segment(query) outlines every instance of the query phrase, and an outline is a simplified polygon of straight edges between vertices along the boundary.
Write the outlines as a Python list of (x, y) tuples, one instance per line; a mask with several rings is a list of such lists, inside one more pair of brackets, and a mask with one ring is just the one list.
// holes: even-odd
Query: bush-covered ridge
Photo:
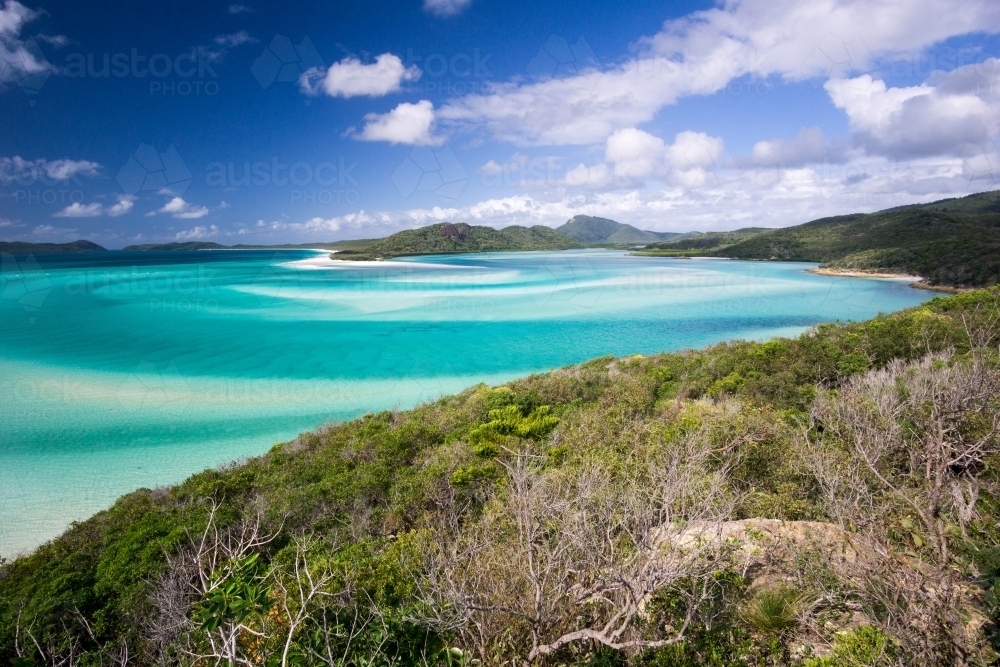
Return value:
[(137, 491), (0, 572), (0, 662), (116, 665), (127, 650), (130, 664), (443, 664), (524, 660), (556, 664), (714, 665), (965, 664), (991, 660), (1000, 591), (1000, 533), (996, 530), (997, 468), (996, 315), (1000, 290), (932, 300), (922, 307), (856, 324), (823, 326), (794, 340), (742, 342), (649, 357), (604, 358), (493, 388), (479, 386), (406, 412), (383, 412), (309, 433), (244, 463), (195, 475), (176, 487)]
[(738, 230), (734, 232), (707, 234), (679, 241), (654, 244), (647, 247), (646, 253), (673, 256), (708, 255), (746, 259), (820, 262), (826, 268), (856, 271), (908, 273), (920, 275), (931, 285), (984, 286), (996, 284), (1000, 278), (1000, 193), (993, 191), (921, 205), (896, 208), (870, 214), (859, 214), (826, 218), (787, 228), (771, 230)]
[(368, 260), (417, 255), (502, 251), (563, 250), (584, 247), (581, 243), (550, 228), (540, 225), (529, 228), (515, 225), (500, 229), (484, 226), (471, 226), (465, 223), (454, 224), (445, 222), (411, 230), (402, 231), (382, 239), (346, 242), (332, 258), (343, 260)]
[(617, 245), (649, 243), (686, 236), (688, 234), (669, 232), (656, 232), (639, 229), (631, 225), (600, 217), (584, 215), (576, 215), (555, 230), (585, 244), (604, 244)]

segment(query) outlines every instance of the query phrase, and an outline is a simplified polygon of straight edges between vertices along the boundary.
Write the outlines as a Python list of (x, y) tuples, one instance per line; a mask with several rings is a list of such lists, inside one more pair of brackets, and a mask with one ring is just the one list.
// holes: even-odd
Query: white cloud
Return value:
[(486, 163), (480, 166), (477, 170), (478, 173), (489, 175), (496, 175), (504, 172), (504, 167), (496, 161), (491, 159)]
[(241, 4), (230, 4), (227, 10), (230, 15), (238, 15), (251, 12), (252, 10), (251, 8), (245, 5)]
[(14, 183), (22, 185), (29, 185), (38, 181), (63, 182), (81, 176), (96, 176), (101, 167), (98, 163), (85, 160), (79, 160), (61, 159), (49, 161), (44, 159), (26, 160), (17, 155), (13, 157), (0, 157), (0, 183), (7, 185)]
[[(277, 231), (289, 231), (297, 233), (326, 233), (335, 232), (339, 230), (344, 219), (343, 217), (326, 218), (318, 217), (317, 216), (300, 223), (293, 223), (278, 221), (266, 223), (262, 220), (257, 221), (257, 227), (265, 229), (272, 232)], [(242, 229), (239, 233), (243, 233)]]
[(119, 196), (117, 203), (109, 207), (105, 207), (98, 202), (87, 204), (83, 204), (79, 202), (75, 202), (54, 214), (54, 217), (77, 218), (97, 217), (102, 216), (117, 217), (130, 211), (134, 205), (135, 197), (126, 195), (124, 196)]
[(662, 169), (666, 153), (666, 147), (664, 142), (661, 138), (635, 128), (625, 128), (616, 131), (610, 135), (606, 141), (605, 156), (607, 160), (616, 164), (616, 172), (620, 178), (642, 177)]
[(822, 131), (819, 127), (802, 128), (791, 140), (776, 139), (757, 142), (751, 152), (750, 161), (753, 165), (790, 167), (813, 163), (834, 162), (842, 162), (846, 156), (842, 146), (828, 144)]
[(354, 57), (348, 57), (332, 65), (325, 71), (319, 68), (311, 68), (300, 76), (300, 89), (307, 94), (314, 95), (324, 92), (329, 96), (347, 98), (359, 96), (380, 97), (400, 90), (402, 83), (420, 79), (421, 70), (415, 66), (406, 67), (398, 56), (390, 53), (384, 53), (376, 57), (375, 62), (366, 64)]
[[(700, 177), (703, 183), (691, 188), (673, 176), (658, 186), (607, 190), (589, 188), (588, 175), (600, 167), (585, 167), (579, 170), (580, 184), (574, 192), (560, 186), (542, 191), (490, 198), (469, 205), (388, 211), (361, 211), (331, 219), (341, 231), (358, 230), (355, 235), (365, 238), (443, 221), (458, 221), (502, 227), (513, 224), (558, 226), (576, 214), (596, 215), (658, 231), (720, 230), (751, 226), (777, 227), (798, 224), (819, 218), (855, 212), (865, 212), (959, 196), (996, 187), (1000, 182), (996, 154), (990, 156), (994, 167), (976, 176), (974, 164), (958, 158), (914, 160), (903, 167), (884, 158), (866, 158), (844, 165), (819, 164), (789, 169), (737, 169), (720, 163), (711, 168), (696, 167), (681, 174), (693, 181)], [(688, 137), (674, 142), (674, 146), (689, 144), (705, 146), (696, 138)]]
[(744, 75), (762, 78), (777, 76), (792, 82), (817, 77), (842, 76), (868, 68), (874, 58), (914, 53), (950, 37), (975, 32), (1000, 33), (1000, 4), (993, 0), (969, 0), (956, 12), (952, 0), (742, 0), (729, 0), (716, 7), (665, 23), (660, 32), (638, 44), (639, 55), (607, 71), (586, 71), (575, 76), (541, 82), (496, 84), (489, 93), (464, 96), (447, 103), (438, 111), (438, 119), (471, 130), (482, 128), (498, 139), (521, 144), (584, 144), (602, 142), (615, 130), (649, 121), (659, 110), (685, 96), (713, 94)]
[(54, 214), (54, 217), (66, 217), (75, 218), (96, 217), (102, 215), (103, 211), (103, 206), (99, 203), (83, 204), (76, 202)]
[(870, 153), (901, 159), (933, 155), (959, 155), (970, 146), (984, 146), (1000, 136), (1000, 59), (990, 59), (982, 63), (963, 67), (948, 73), (937, 73), (923, 84), (904, 88), (887, 86), (884, 81), (865, 75), (850, 79), (836, 79), (828, 81), (825, 86), (834, 104), (847, 113), (857, 142)]
[(215, 225), (211, 225), (207, 227), (203, 226), (197, 226), (189, 230), (176, 233), (174, 237), (176, 241), (190, 241), (213, 237), (219, 235), (219, 228)]
[(426, 99), (416, 103), (402, 103), (386, 114), (369, 114), (365, 116), (366, 124), (358, 138), (365, 141), (384, 141), (396, 144), (419, 145), (441, 145), (445, 138), (433, 135), (432, 130), (435, 120), (435, 111), (432, 103)]
[(107, 216), (116, 217), (128, 213), (134, 206), (135, 197), (126, 195), (127, 196), (120, 196), (117, 203), (107, 208)]
[(197, 205), (187, 202), (179, 196), (176, 196), (171, 199), (161, 208), (155, 212), (169, 214), (178, 219), (196, 219), (204, 217), (209, 213), (209, 209), (203, 206)]
[(471, 0), (424, 0), (423, 6), (424, 10), (429, 12), (438, 16), (453, 16), (460, 13), (471, 4)]
[(235, 33), (219, 35), (214, 38), (214, 42), (218, 45), (227, 48), (231, 48), (245, 44), (250, 44), (257, 43), (258, 40), (249, 35), (248, 31), (242, 30)]
[(16, 0), (6, 0), (0, 10), (0, 83), (18, 81), (25, 76), (55, 71), (37, 48), (32, 48), (33, 42), (22, 40), (20, 34), (23, 26), (41, 15), (41, 12), (29, 9)]
[(591, 167), (581, 163), (567, 172), (565, 178), (565, 182), (568, 186), (591, 189), (598, 189), (606, 187), (614, 181), (614, 175), (606, 164), (598, 164)]

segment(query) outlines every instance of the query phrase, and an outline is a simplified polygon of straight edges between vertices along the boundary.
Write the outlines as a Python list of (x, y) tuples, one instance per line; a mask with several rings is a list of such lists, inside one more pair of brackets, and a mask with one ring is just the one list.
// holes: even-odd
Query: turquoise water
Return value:
[(732, 339), (794, 335), (819, 322), (863, 318), (917, 304), (931, 296), (898, 281), (825, 277), (805, 273), (806, 264), (639, 258), (611, 251), (467, 255), (357, 264), (331, 263), (319, 252), (218, 251), (183, 253), (113, 253), (89, 256), (40, 256), (35, 259), (4, 256), (0, 326), (0, 395), (4, 396), (0, 441), (0, 556), (22, 552), (62, 532), (70, 521), (83, 519), (132, 489), (173, 483), (198, 470), (262, 452), (300, 432), (376, 409), (403, 408), (481, 382), (494, 383), (608, 354), (653, 353)]

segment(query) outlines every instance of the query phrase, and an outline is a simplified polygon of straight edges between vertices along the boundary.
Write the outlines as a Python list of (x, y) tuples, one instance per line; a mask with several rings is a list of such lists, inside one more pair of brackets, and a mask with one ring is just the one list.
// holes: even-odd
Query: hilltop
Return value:
[(38, 254), (61, 253), (102, 252), (107, 252), (106, 248), (86, 240), (79, 240), (69, 243), (45, 243), (13, 242), (0, 242), (0, 252), (14, 254)]
[(1000, 278), (1000, 193), (994, 191), (919, 205), (899, 207), (869, 214), (854, 214), (820, 219), (792, 227), (770, 230), (746, 229), (728, 233), (706, 234), (682, 240), (648, 245), (643, 254), (675, 256), (704, 255), (748, 259), (820, 262), (823, 267), (836, 270), (881, 273), (905, 273), (921, 275), (930, 285), (979, 286), (996, 284)]
[(563, 250), (584, 247), (580, 242), (545, 226), (510, 226), (499, 230), (488, 226), (471, 226), (465, 223), (452, 223), (446, 222), (411, 230), (406, 230), (381, 239), (350, 241), (339, 244), (335, 259), (352, 260), (368, 260), (417, 255), (506, 251)]
[(630, 225), (605, 218), (583, 215), (576, 215), (555, 230), (559, 232), (586, 244), (596, 245), (601, 244), (646, 244), (688, 236), (688, 234), (663, 232), (655, 232), (642, 230)]
[(716, 665), (809, 667), (988, 664), (999, 647), (1000, 536), (996, 509), (1000, 491), (1000, 375), (996, 354), (1000, 291), (993, 289), (933, 300), (920, 307), (857, 324), (825, 325), (794, 339), (720, 344), (704, 350), (596, 360), (490, 388), (483, 384), (408, 411), (386, 411), (302, 435), (259, 457), (198, 474), (173, 487), (137, 490), (29, 555), (0, 566), (0, 661), (4, 664), (114, 664), (127, 654), (130, 664), (465, 665), (521, 664), (625, 667)]

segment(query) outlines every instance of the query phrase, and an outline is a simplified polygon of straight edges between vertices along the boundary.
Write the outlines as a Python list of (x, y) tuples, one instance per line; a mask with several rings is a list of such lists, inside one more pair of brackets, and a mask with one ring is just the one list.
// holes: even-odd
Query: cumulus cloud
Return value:
[(198, 240), (218, 236), (219, 230), (216, 225), (211, 225), (207, 227), (203, 226), (197, 226), (189, 230), (179, 232), (175, 234), (174, 238), (178, 241), (187, 241)]
[(705, 183), (708, 173), (717, 169), (725, 147), (724, 140), (700, 132), (688, 131), (679, 132), (669, 146), (662, 138), (633, 127), (617, 130), (610, 135), (605, 143), (605, 159), (614, 164), (614, 182), (616, 186), (628, 186), (633, 179), (651, 176), (656, 176), (686, 187), (697, 187)]
[(251, 12), (252, 10), (251, 8), (245, 5), (241, 4), (230, 4), (227, 9), (228, 13), (231, 15), (238, 15)]
[(646, 176), (662, 169), (666, 155), (666, 146), (662, 139), (647, 132), (632, 127), (617, 130), (611, 134), (606, 141), (605, 157), (609, 161), (615, 163), (618, 175), (625, 178)]
[(117, 203), (107, 207), (98, 202), (87, 204), (80, 202), (75, 202), (54, 214), (54, 217), (75, 218), (100, 217), (100, 216), (117, 217), (129, 212), (134, 206), (135, 197), (127, 195), (119, 196)]
[(64, 182), (79, 176), (96, 176), (102, 166), (95, 162), (84, 160), (59, 159), (50, 161), (44, 159), (26, 160), (17, 155), (13, 157), (0, 157), (0, 184), (7, 185), (14, 183), (28, 185), (38, 182)]
[(419, 80), (421, 73), (417, 66), (406, 67), (398, 56), (390, 53), (384, 53), (376, 57), (375, 62), (366, 64), (354, 57), (348, 57), (332, 65), (324, 71), (320, 68), (312, 68), (302, 74), (299, 81), (301, 90), (308, 95), (316, 95), (322, 92), (333, 97), (349, 98), (359, 96), (380, 97), (400, 90), (403, 82)]
[(971, 146), (984, 146), (1000, 136), (1000, 59), (990, 59), (982, 63), (962, 67), (947, 73), (937, 73), (922, 85), (906, 87), (888, 87), (885, 82), (866, 74), (855, 78), (830, 80), (824, 85), (833, 103), (847, 114), (857, 142), (869, 153), (900, 159), (934, 155), (959, 155)]
[(471, 4), (471, 0), (424, 0), (423, 6), (424, 10), (435, 15), (444, 17), (456, 15), (460, 13)]
[(817, 127), (803, 128), (790, 140), (778, 139), (756, 142), (751, 152), (750, 163), (759, 166), (800, 166), (806, 164), (830, 162), (843, 162), (846, 156), (843, 146), (828, 143), (822, 130)]
[(84, 204), (76, 202), (54, 214), (54, 217), (66, 217), (75, 218), (96, 217), (102, 215), (103, 211), (103, 206), (99, 203)]
[[(500, 140), (536, 145), (586, 144), (604, 141), (614, 130), (647, 122), (661, 109), (686, 96), (714, 94), (732, 81), (745, 76), (764, 78), (776, 75), (787, 81), (846, 76), (869, 68), (875, 58), (914, 53), (947, 38), (974, 32), (1000, 33), (1000, 4), (992, 0), (969, 0), (958, 13), (950, 0), (817, 0), (809, 3), (796, 0), (747, 0), (723, 2), (716, 7), (666, 22), (660, 32), (638, 44), (638, 55), (611, 69), (586, 71), (574, 76), (533, 83), (510, 82), (494, 86), (490, 93), (462, 96), (440, 107), (438, 119), (471, 130), (482, 128)], [(832, 36), (851, 36), (849, 42)]]
[(231, 48), (246, 44), (258, 43), (258, 40), (249, 35), (248, 31), (242, 30), (235, 33), (219, 35), (214, 38), (214, 43), (222, 47)]
[(566, 185), (573, 187), (592, 189), (598, 189), (606, 187), (614, 181), (614, 175), (606, 164), (600, 164), (589, 166), (582, 163), (566, 172), (565, 181)]
[[(288, 231), (296, 233), (326, 233), (335, 232), (339, 230), (344, 219), (343, 217), (324, 218), (320, 217), (313, 217), (303, 222), (297, 223), (278, 221), (273, 221), (269, 223), (259, 219), (256, 225), (258, 229), (270, 232), (283, 231)], [(248, 233), (241, 229), (239, 234)]]
[(357, 138), (366, 141), (384, 141), (396, 144), (419, 145), (441, 145), (444, 141), (444, 137), (436, 136), (432, 132), (435, 121), (435, 111), (432, 103), (426, 99), (415, 103), (402, 103), (386, 114), (369, 114), (365, 116), (366, 124)]
[(171, 214), (174, 218), (183, 219), (196, 219), (204, 217), (209, 213), (209, 209), (206, 207), (186, 202), (182, 197), (176, 196), (171, 199), (161, 208), (156, 211), (158, 213)]
[(135, 197), (126, 195), (120, 197), (117, 203), (111, 206), (106, 209), (108, 216), (115, 217), (128, 213), (134, 206)]

